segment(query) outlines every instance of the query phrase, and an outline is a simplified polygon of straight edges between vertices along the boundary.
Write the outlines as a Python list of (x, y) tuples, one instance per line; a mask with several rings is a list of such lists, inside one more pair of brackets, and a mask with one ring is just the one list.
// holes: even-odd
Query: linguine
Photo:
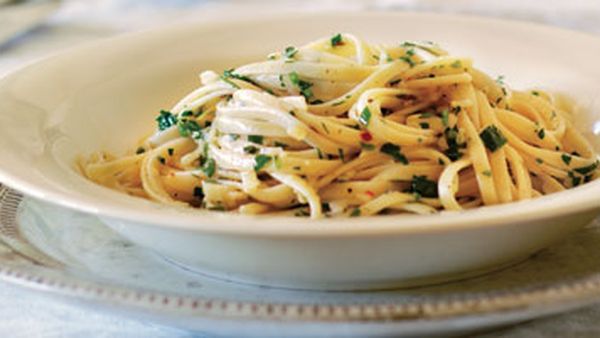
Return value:
[(569, 105), (562, 99), (541, 91), (511, 91), (501, 79), (495, 80), (473, 67), (470, 59), (451, 56), (432, 43), (410, 42), (390, 46), (370, 45), (349, 34), (338, 34), (298, 48), (289, 47), (264, 61), (245, 65), (219, 75), (209, 70), (200, 74), (201, 86), (186, 96), (170, 110), (160, 112), (155, 133), (143, 141), (134, 153), (118, 158), (100, 152), (82, 161), (81, 168), (86, 177), (102, 185), (134, 195), (173, 205), (188, 205), (216, 210), (238, 211), (245, 214), (288, 213), (315, 218), (334, 215), (365, 216), (383, 213), (407, 213), (428, 214), (443, 210), (458, 210), (529, 199), (571, 188), (597, 178), (599, 174), (597, 157), (590, 145), (573, 126)]

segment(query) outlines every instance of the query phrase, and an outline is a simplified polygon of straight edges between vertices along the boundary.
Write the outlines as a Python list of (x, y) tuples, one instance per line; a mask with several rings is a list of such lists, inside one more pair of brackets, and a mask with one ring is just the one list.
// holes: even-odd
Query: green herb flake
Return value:
[(280, 85), (282, 88), (286, 88), (286, 86), (285, 82), (283, 78), (283, 75), (280, 74), (278, 77), (280, 84)]
[(214, 159), (210, 158), (207, 158), (202, 168), (202, 170), (206, 175), (206, 176), (210, 178), (211, 177), (214, 175), (216, 168), (216, 163)]
[(540, 95), (538, 91), (532, 91), (531, 94), (535, 96), (539, 96)]
[(390, 156), (395, 160), (401, 163), (406, 165), (410, 163), (409, 162), (405, 155), (401, 153), (401, 147), (397, 145), (390, 143), (384, 143), (380, 148), (380, 152), (381, 152)]
[(260, 154), (255, 156), (255, 164), (254, 169), (257, 173), (259, 171), (265, 166), (272, 160), (272, 157), (267, 155)]
[(535, 159), (536, 163), (538, 163), (540, 165), (544, 163), (544, 162), (541, 158), (537, 158)]
[(369, 123), (372, 115), (371, 112), (368, 107), (365, 107), (361, 113), (359, 117), (359, 122), (365, 126), (368, 126)]
[(403, 56), (399, 57), (400, 60), (405, 62), (408, 63), (411, 68), (415, 66), (416, 64), (412, 57), (415, 53), (413, 49), (408, 49)]
[(204, 195), (202, 187), (198, 186), (195, 186), (193, 190), (193, 194), (194, 198), (195, 198), (200, 200), (204, 198)]
[(283, 54), (286, 59), (293, 59), (296, 54), (298, 53), (298, 49), (297, 48), (292, 46), (287, 46), (289, 47), (286, 47)]
[(194, 115), (192, 111), (188, 110), (183, 112), (179, 115), (182, 117), (189, 117)]
[(158, 129), (161, 131), (165, 130), (174, 125), (177, 124), (177, 117), (170, 112), (169, 111), (161, 110), (159, 115), (155, 120), (157, 121)]
[(160, 163), (160, 164), (164, 165), (166, 162), (165, 158), (161, 156), (158, 156), (157, 158)]
[(572, 186), (574, 187), (578, 186), (581, 182), (581, 177), (577, 176), (571, 171), (569, 171), (568, 174), (568, 176), (571, 180)]
[(342, 36), (339, 32), (338, 34), (334, 35), (330, 40), (331, 46), (334, 47), (339, 46), (344, 44)]
[(492, 174), (491, 170), (486, 170), (482, 171), (482, 173), (484, 176), (491, 177), (492, 175)]
[(274, 145), (275, 147), (279, 147), (283, 148), (287, 146), (287, 144), (282, 142), (276, 141), (275, 140)]
[(423, 123), (419, 123), (419, 126), (423, 129), (429, 129), (430, 127), (429, 123), (425, 122), (421, 122)]
[(324, 157), (322, 151), (318, 148), (316, 148), (317, 154), (319, 159), (323, 159)]
[(571, 156), (567, 154), (562, 154), (561, 157), (562, 161), (567, 165), (569, 165), (572, 159), (572, 156)]
[(537, 134), (538, 138), (543, 139), (544, 139), (545, 135), (545, 130), (542, 128), (540, 128), (537, 132)]
[(462, 66), (462, 64), (460, 60), (457, 60), (453, 62), (450, 66), (453, 68), (461, 68)]
[(248, 154), (254, 154), (258, 153), (259, 149), (256, 147), (252, 145), (248, 145), (243, 148), (243, 151)]
[(329, 203), (325, 202), (322, 202), (321, 204), (322, 212), (327, 213), (327, 212), (331, 212), (331, 208)]
[(587, 166), (577, 168), (573, 169), (578, 173), (582, 175), (586, 175), (594, 171), (598, 168), (598, 161), (595, 162)]
[(321, 122), (321, 125), (324, 130), (326, 134), (329, 134), (329, 131), (326, 124), (323, 122)]
[(371, 151), (375, 149), (375, 145), (369, 143), (365, 143), (361, 142), (360, 145), (362, 149), (369, 151)]
[(293, 71), (288, 75), (291, 82), (293, 84), (299, 88), (301, 93), (307, 100), (312, 97), (314, 95), (311, 89), (313, 85), (312, 83), (305, 81), (301, 79), (300, 78), (297, 72)]
[(224, 71), (222, 76), (220, 77), (223, 79), (227, 79), (231, 78), (240, 80), (248, 82), (252, 84), (257, 85), (252, 79), (246, 76), (235, 73), (233, 69), (229, 69)]
[(446, 109), (441, 112), (441, 118), (442, 124), (444, 127), (448, 127), (449, 125), (449, 113), (447, 109)]
[(264, 137), (261, 135), (249, 135), (248, 137), (248, 141), (254, 143), (259, 144), (263, 144)]
[(146, 151), (144, 147), (138, 147), (135, 152), (136, 156), (137, 155), (144, 153)]
[(183, 137), (190, 137), (190, 136), (195, 139), (200, 139), (202, 135), (201, 130), (202, 129), (199, 124), (195, 121), (194, 120), (182, 119), (177, 123), (179, 134)]
[(479, 135), (486, 147), (492, 152), (494, 152), (499, 149), (505, 144), (508, 143), (506, 139), (499, 129), (495, 125), (490, 125), (483, 130)]
[(438, 197), (438, 190), (437, 183), (428, 179), (427, 176), (413, 176), (413, 179), (411, 181), (410, 188), (409, 192), (416, 193), (423, 197), (435, 198)]
[(350, 217), (359, 217), (361, 215), (361, 211), (360, 208), (354, 208), (350, 214)]
[(466, 143), (458, 143), (458, 130), (457, 126), (450, 128), (446, 128), (444, 131), (444, 135), (446, 139), (446, 142), (449, 148), (443, 152), (453, 161), (457, 160), (462, 157), (463, 153), (459, 150), (466, 147)]
[(174, 149), (172, 148), (168, 148), (167, 151), (168, 151), (168, 155), (171, 156), (174, 154)]

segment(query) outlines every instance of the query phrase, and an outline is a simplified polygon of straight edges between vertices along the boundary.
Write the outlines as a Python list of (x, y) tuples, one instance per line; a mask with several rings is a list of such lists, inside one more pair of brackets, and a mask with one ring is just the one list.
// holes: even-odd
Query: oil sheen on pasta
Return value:
[(475, 68), (469, 58), (451, 56), (434, 44), (427, 42), (407, 42), (385, 46), (367, 43), (350, 34), (338, 34), (298, 47), (288, 47), (264, 60), (219, 73), (207, 71), (200, 75), (201, 85), (169, 110), (160, 112), (156, 118), (156, 131), (127, 156), (117, 157), (98, 152), (81, 162), (81, 169), (88, 178), (104, 186), (171, 205), (190, 206), (249, 214), (276, 213), (317, 218), (336, 215), (363, 216), (385, 213), (408, 213), (427, 214), (445, 210), (459, 210), (529, 199), (571, 188), (599, 177), (598, 160), (591, 146), (573, 126), (569, 104), (540, 90), (518, 91), (509, 89), (501, 77), (495, 80)]

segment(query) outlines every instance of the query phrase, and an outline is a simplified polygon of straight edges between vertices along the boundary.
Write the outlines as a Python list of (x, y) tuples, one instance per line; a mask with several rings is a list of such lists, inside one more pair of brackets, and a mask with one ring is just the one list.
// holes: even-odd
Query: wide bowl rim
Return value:
[[(230, 213), (210, 212), (176, 208), (149, 208), (132, 210), (105, 199), (102, 204), (90, 199), (80, 199), (47, 186), (39, 186), (28, 181), (26, 177), (11, 173), (4, 165), (0, 167), (0, 182), (26, 194), (66, 208), (96, 215), (101, 218), (189, 231), (200, 231), (210, 233), (224, 233), (249, 236), (303, 236), (312, 237), (341, 236), (346, 237), (371, 235), (376, 236), (427, 233), (439, 231), (460, 231), (471, 228), (498, 226), (509, 223), (548, 219), (558, 216), (578, 213), (600, 208), (600, 180), (566, 191), (530, 200), (498, 205), (481, 207), (476, 209), (457, 212), (444, 212), (432, 215), (381, 216), (348, 218), (327, 218), (316, 220), (287, 216), (249, 216)], [(293, 17), (299, 19), (337, 17), (380, 17), (384, 18), (417, 17), (427, 20), (466, 20), (478, 25), (516, 25), (524, 29), (541, 30), (550, 34), (575, 36), (600, 45), (600, 37), (586, 33), (535, 23), (470, 15), (404, 11), (392, 12), (367, 11), (363, 12), (337, 12), (330, 11), (319, 13), (288, 13), (268, 14), (259, 18), (239, 17), (216, 21), (188, 22), (115, 36), (88, 43), (48, 57), (14, 71), (0, 80), (0, 89), (28, 68), (69, 57), (73, 54), (101, 48), (117, 41), (133, 40), (139, 37), (159, 33), (165, 35), (173, 34), (180, 30), (195, 29), (209, 29), (231, 25), (238, 25), (267, 20), (278, 21)]]

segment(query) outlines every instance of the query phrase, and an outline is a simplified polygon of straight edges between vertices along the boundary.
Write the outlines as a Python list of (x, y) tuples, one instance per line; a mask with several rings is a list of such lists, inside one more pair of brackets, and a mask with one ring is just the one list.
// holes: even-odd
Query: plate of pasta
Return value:
[[(240, 19), (189, 24), (126, 36), (71, 51), (21, 70), (0, 82), (0, 145), (10, 164), (0, 168), (0, 180), (28, 194), (84, 212), (94, 213), (126, 237), (187, 267), (224, 278), (285, 287), (338, 289), (407, 286), (461, 278), (510, 264), (533, 253), (590, 222), (599, 212), (599, 106), (595, 99), (600, 69), (590, 57), (574, 51), (596, 49), (597, 39), (582, 34), (529, 24), (457, 16), (405, 13), (350, 13), (271, 17), (267, 20)], [(566, 41), (560, 51), (547, 41)], [(310, 21), (311, 25), (299, 33), (294, 29)]]

